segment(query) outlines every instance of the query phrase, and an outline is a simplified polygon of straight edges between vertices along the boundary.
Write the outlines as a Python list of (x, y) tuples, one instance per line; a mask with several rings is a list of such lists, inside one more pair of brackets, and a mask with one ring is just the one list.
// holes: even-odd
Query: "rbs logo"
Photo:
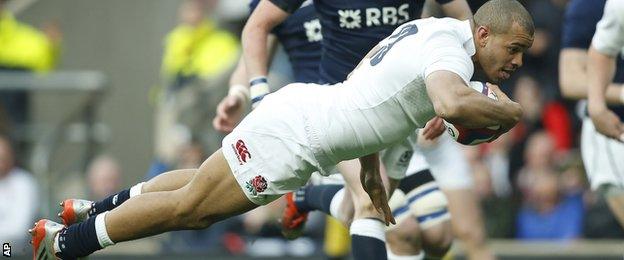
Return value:
[(408, 9), (410, 5), (406, 3), (398, 7), (391, 6), (378, 8), (374, 7), (368, 8), (361, 10), (354, 9), (338, 10), (339, 19), (341, 28), (353, 29), (358, 28), (375, 26), (386, 25), (395, 25), (404, 23), (410, 19)]

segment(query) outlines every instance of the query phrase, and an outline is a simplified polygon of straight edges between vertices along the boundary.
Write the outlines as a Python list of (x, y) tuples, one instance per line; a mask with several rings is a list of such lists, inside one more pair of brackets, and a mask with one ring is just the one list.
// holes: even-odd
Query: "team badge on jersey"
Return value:
[(255, 196), (259, 193), (261, 193), (265, 191), (268, 185), (266, 180), (263, 176), (259, 175), (258, 175), (251, 179), (252, 180), (246, 182), (246, 189)]
[(319, 19), (314, 19), (303, 23), (303, 25), (305, 29), (306, 35), (308, 42), (318, 42), (322, 40), (321, 27), (321, 25)]
[(243, 140), (239, 139), (236, 143), (236, 144), (231, 145), (235, 153), (240, 165), (242, 165), (247, 162), (247, 159), (251, 159), (251, 155)]

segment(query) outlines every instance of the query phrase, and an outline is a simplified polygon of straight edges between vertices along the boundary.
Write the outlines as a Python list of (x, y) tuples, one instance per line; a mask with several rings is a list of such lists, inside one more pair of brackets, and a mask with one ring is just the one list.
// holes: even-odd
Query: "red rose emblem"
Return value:
[(263, 176), (259, 175), (258, 175), (251, 180), (251, 183), (257, 193), (260, 193), (266, 190), (267, 186), (267, 182), (265, 178)]

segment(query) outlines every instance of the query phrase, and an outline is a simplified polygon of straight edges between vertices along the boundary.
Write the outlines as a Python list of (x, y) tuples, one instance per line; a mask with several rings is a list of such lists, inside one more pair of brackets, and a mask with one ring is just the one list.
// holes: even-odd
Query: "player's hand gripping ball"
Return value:
[[(465, 145), (475, 145), (486, 142), (490, 142), (494, 140), (501, 134), (500, 130), (500, 126), (494, 126), (482, 128), (471, 129), (444, 121), (444, 123), (447, 127), (447, 131), (451, 136), (454, 139), (458, 142)], [(475, 90), (493, 99), (497, 100), (497, 97), (493, 91), (489, 89), (484, 82), (475, 81), (471, 81), (469, 86)]]

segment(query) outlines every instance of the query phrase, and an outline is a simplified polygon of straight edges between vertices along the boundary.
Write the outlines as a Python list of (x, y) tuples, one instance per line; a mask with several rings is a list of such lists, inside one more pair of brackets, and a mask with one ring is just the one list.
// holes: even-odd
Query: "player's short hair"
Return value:
[(477, 26), (487, 26), (494, 34), (507, 33), (515, 22), (530, 34), (533, 35), (535, 29), (532, 17), (524, 7), (517, 0), (490, 0), (481, 6), (476, 12), (474, 16), (474, 21)]

